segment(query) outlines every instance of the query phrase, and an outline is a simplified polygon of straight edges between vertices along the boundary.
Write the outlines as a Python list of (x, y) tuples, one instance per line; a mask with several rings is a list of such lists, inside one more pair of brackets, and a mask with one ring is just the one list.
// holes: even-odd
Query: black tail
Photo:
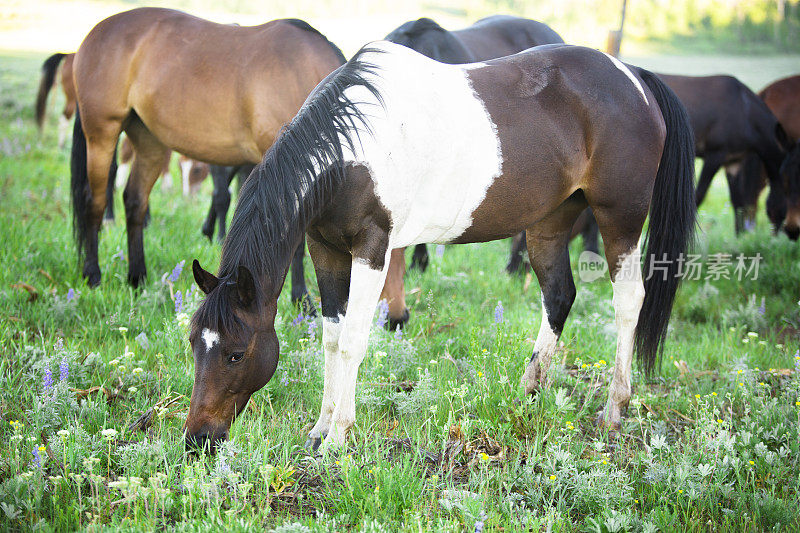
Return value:
[(36, 101), (36, 118), (39, 129), (42, 129), (46, 113), (46, 104), (49, 93), (54, 84), (58, 68), (61, 62), (66, 55), (62, 53), (55, 53), (45, 60), (42, 66), (42, 73)]
[[(650, 374), (660, 363), (660, 356), (676, 291), (680, 281), (680, 261), (694, 241), (696, 210), (694, 195), (695, 146), (693, 133), (686, 110), (675, 94), (655, 74), (638, 68), (639, 75), (651, 90), (659, 106), (666, 125), (666, 140), (655, 181), (649, 216), (649, 225), (645, 242), (644, 264), (643, 271), (645, 294), (636, 329), (636, 350), (639, 363), (646, 374)], [(666, 258), (668, 266), (665, 277), (662, 267)], [(659, 262), (655, 272), (653, 260)]]
[(91, 200), (91, 191), (88, 177), (87, 160), (87, 150), (86, 139), (83, 131), (79, 109), (76, 107), (71, 154), (71, 185), (73, 216), (73, 232), (76, 243), (79, 260), (82, 259), (88, 233), (88, 217)]

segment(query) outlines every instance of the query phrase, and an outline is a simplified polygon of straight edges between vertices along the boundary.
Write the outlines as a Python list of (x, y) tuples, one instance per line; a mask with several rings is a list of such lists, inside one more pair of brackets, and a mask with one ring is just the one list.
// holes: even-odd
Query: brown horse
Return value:
[[(502, 57), (539, 45), (565, 43), (560, 35), (547, 25), (534, 20), (505, 15), (495, 15), (480, 20), (467, 28), (451, 31), (447, 30), (430, 18), (422, 18), (404, 23), (386, 36), (386, 40), (405, 46), (437, 61), (448, 64), (464, 64)], [(429, 257), (426, 244), (418, 244), (414, 249), (410, 268), (418, 268), (424, 272), (429, 262)], [(524, 234), (520, 234), (516, 239), (524, 248)], [(511, 257), (519, 257), (521, 263), (521, 253)]]
[[(244, 409), (251, 395), (269, 381), (278, 364), (279, 344), (274, 325), (278, 297), (293, 254), (306, 231), (322, 299), (325, 375), (320, 417), (308, 436), (312, 445), (341, 446), (354, 421), (357, 371), (364, 357), (375, 307), (389, 269), (392, 249), (425, 242), (464, 243), (508, 238), (526, 228), (531, 263), (542, 287), (542, 319), (534, 351), (520, 383), (527, 394), (547, 384), (546, 374), (575, 295), (567, 246), (574, 220), (590, 205), (598, 221), (611, 274), (618, 334), (614, 375), (601, 421), (616, 428), (631, 395), (631, 362), (635, 347), (645, 372), (655, 367), (679, 281), (679, 259), (686, 250), (694, 231), (694, 145), (689, 121), (679, 100), (655, 75), (588, 48), (559, 45), (539, 47), (508, 57), (463, 66), (441, 64), (402, 46), (383, 41), (369, 45), (319, 86), (243, 185), (216, 276), (193, 264), (195, 280), (207, 296), (192, 319), (190, 338), (195, 360), (195, 379), (186, 424), (188, 445), (212, 445), (226, 437), (233, 418)], [(650, 215), (643, 273), (640, 260), (639, 239), (648, 210)], [(652, 257), (667, 264), (667, 272), (654, 272)]]
[[(82, 273), (92, 287), (101, 282), (97, 251), (107, 180), (118, 137), (123, 130), (132, 141), (136, 154), (124, 195), (128, 239), (129, 283), (139, 286), (146, 276), (142, 229), (150, 191), (159, 174), (167, 151), (171, 149), (198, 160), (224, 165), (257, 164), (282, 127), (297, 113), (305, 98), (317, 83), (345, 61), (341, 51), (307, 23), (295, 19), (277, 20), (259, 26), (245, 27), (218, 24), (170, 9), (140, 8), (115, 15), (98, 23), (82, 42), (74, 60), (74, 78), (77, 92), (78, 114), (73, 135), (72, 186), (75, 233), (80, 254), (86, 254)], [(304, 280), (293, 280), (293, 297), (297, 300), (306, 295)]]
[[(779, 174), (779, 168), (790, 145), (785, 132), (774, 115), (759, 97), (737, 79), (731, 76), (714, 76), (702, 77), (667, 75), (658, 74), (681, 100), (689, 114), (695, 137), (697, 155), (705, 160), (697, 185), (696, 198), (698, 207), (702, 202), (713, 178), (721, 166), (740, 163), (748, 151), (757, 154), (767, 169), (768, 178), (771, 185), (767, 205), (767, 213), (776, 231), (782, 224), (787, 212), (786, 192)], [(731, 197), (736, 194), (729, 182)], [(741, 223), (737, 222), (737, 230), (741, 229)]]
[[(728, 169), (728, 178), (731, 183), (731, 190), (737, 192), (734, 207), (743, 213), (743, 228), (748, 229), (754, 226), (758, 197), (767, 184), (766, 171), (757, 155), (749, 154), (739, 167)], [(792, 76), (777, 81), (764, 88), (759, 95), (778, 120), (790, 139), (795, 142), (800, 141), (800, 76)], [(787, 197), (787, 213), (783, 230), (791, 239), (796, 240), (800, 237), (800, 168), (798, 168), (798, 148), (796, 144), (781, 166), (781, 174)]]

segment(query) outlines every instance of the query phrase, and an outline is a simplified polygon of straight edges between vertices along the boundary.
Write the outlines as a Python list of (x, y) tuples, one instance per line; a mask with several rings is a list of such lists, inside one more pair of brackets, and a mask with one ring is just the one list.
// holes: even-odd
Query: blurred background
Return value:
[[(555, 29), (570, 43), (605, 49), (608, 31), (619, 28), (624, 0), (173, 0), (169, 1), (117, 0), (0, 0), (0, 49), (7, 51), (50, 52), (73, 52), (94, 24), (113, 13), (145, 5), (171, 7), (224, 23), (256, 24), (282, 17), (303, 18), (316, 26), (349, 55), (366, 42), (381, 38), (405, 20), (428, 16), (450, 29), (457, 29), (487, 15), (499, 13), (515, 14), (543, 21)], [(800, 53), (800, 0), (629, 0), (626, 5), (622, 56), (662, 54), (698, 54), (717, 53), (740, 54)]]

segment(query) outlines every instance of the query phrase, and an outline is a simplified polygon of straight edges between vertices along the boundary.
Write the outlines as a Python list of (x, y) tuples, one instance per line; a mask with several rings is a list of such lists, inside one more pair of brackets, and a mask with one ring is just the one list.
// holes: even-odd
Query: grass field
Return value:
[[(593, 420), (605, 401), (614, 354), (615, 334), (608, 279), (578, 284), (578, 296), (563, 335), (552, 387), (534, 399), (524, 398), (517, 383), (531, 352), (541, 315), (537, 282), (504, 274), (507, 243), (453, 246), (432, 254), (428, 273), (407, 275), (411, 324), (401, 335), (373, 328), (357, 391), (358, 418), (346, 451), (318, 458), (302, 446), (320, 408), (322, 359), (318, 321), (298, 318), (285, 290), (279, 308), (280, 363), (276, 374), (232, 427), (230, 441), (214, 457), (185, 456), (182, 426), (192, 385), (193, 365), (186, 334), (187, 319), (199, 302), (189, 268), (173, 271), (177, 263), (197, 258), (208, 267), (218, 264), (219, 246), (209, 244), (198, 231), (209, 200), (210, 184), (192, 201), (157, 188), (151, 198), (152, 221), (144, 236), (150, 277), (141, 294), (127, 287), (124, 223), (103, 228), (100, 252), (103, 284), (93, 291), (82, 284), (71, 238), (67, 149), (58, 150), (54, 116), (41, 137), (34, 128), (32, 104), (42, 56), (8, 54), (0, 57), (0, 528), (6, 530), (124, 529), (330, 531), (355, 530), (462, 531), (792, 531), (800, 528), (800, 353), (800, 246), (770, 234), (762, 212), (757, 231), (736, 240), (724, 181), (719, 177), (701, 211), (696, 251), (707, 265), (714, 254), (762, 254), (757, 279), (687, 281), (679, 291), (661, 370), (650, 380), (634, 371), (634, 396), (620, 436), (612, 438), (598, 431)], [(748, 83), (759, 88), (799, 63), (760, 57), (758, 78), (748, 66)], [(705, 69), (739, 64), (735, 58), (706, 58)], [(647, 67), (670, 69), (668, 58), (639, 58)], [(312, 268), (306, 264), (311, 290), (318, 303)], [(581, 242), (573, 242), (574, 260)], [(174, 302), (180, 290), (182, 310)]]

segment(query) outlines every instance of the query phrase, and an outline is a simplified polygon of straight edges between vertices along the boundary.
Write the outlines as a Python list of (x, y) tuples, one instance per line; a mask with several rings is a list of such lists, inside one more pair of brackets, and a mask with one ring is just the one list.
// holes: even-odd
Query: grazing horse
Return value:
[(74, 53), (67, 54), (55, 53), (45, 60), (42, 66), (42, 74), (36, 100), (36, 119), (39, 129), (43, 129), (44, 121), (46, 116), (47, 100), (49, 94), (56, 81), (60, 66), (60, 73), (59, 80), (65, 99), (65, 103), (59, 118), (59, 147), (63, 147), (66, 142), (69, 123), (76, 110), (76, 97), (74, 84), (72, 80), (73, 70)]
[[(539, 45), (565, 43), (560, 35), (547, 25), (533, 20), (505, 15), (496, 15), (482, 19), (470, 26), (460, 30), (448, 31), (430, 18), (422, 18), (404, 23), (386, 36), (386, 40), (408, 47), (434, 60), (448, 64), (464, 64), (502, 57)], [(429, 262), (427, 247), (424, 243), (416, 246), (412, 256), (411, 268), (418, 268), (424, 272)], [(524, 234), (516, 238), (524, 246)]]
[[(776, 81), (765, 88), (758, 94), (778, 120), (788, 136), (793, 141), (800, 141), (800, 76), (793, 76)], [(746, 230), (755, 225), (755, 215), (759, 196), (766, 184), (765, 170), (758, 157), (752, 154), (748, 155), (739, 167), (728, 169), (728, 179), (734, 183), (730, 188), (738, 193), (734, 206), (743, 212), (743, 225)], [(800, 170), (797, 152), (800, 148), (796, 143), (784, 160), (780, 171), (787, 196), (787, 213), (783, 230), (793, 240), (797, 240), (800, 235)]]
[[(469, 65), (445, 65), (385, 40), (368, 46), (318, 86), (242, 187), (216, 276), (193, 261), (194, 279), (206, 296), (191, 321), (190, 339), (195, 361), (195, 377), (186, 424), (187, 445), (216, 445), (254, 392), (268, 383), (278, 364), (279, 344), (274, 325), (278, 297), (296, 246), (306, 233), (322, 299), (325, 372), (320, 416), (309, 435), (310, 445), (341, 446), (355, 419), (355, 392), (358, 368), (365, 355), (374, 310), (389, 268), (392, 249), (426, 242), (451, 243), (481, 242), (509, 237), (526, 228), (531, 263), (542, 288), (542, 319), (534, 350), (520, 383), (527, 394), (544, 387), (549, 366), (575, 294), (567, 246), (575, 218), (590, 205), (600, 226), (611, 274), (618, 332), (615, 370), (601, 422), (617, 429), (631, 394), (631, 362), (635, 348), (646, 373), (656, 366), (678, 283), (678, 261), (694, 232), (694, 144), (687, 116), (677, 97), (652, 73), (626, 66), (611, 56), (587, 48), (561, 45), (538, 47), (511, 56)], [(650, 213), (645, 268), (641, 270), (639, 240), (648, 209)], [(666, 260), (667, 272), (654, 273), (652, 259)]]
[[(158, 8), (139, 8), (109, 17), (94, 27), (81, 44), (74, 61), (74, 78), (77, 91), (78, 114), (73, 135), (72, 182), (74, 224), (79, 255), (85, 254), (83, 274), (91, 287), (100, 284), (101, 276), (97, 253), (102, 214), (105, 205), (106, 179), (120, 132), (125, 131), (137, 152), (124, 194), (128, 238), (129, 282), (136, 288), (146, 277), (142, 230), (150, 190), (158, 177), (167, 151), (171, 149), (195, 159), (221, 165), (238, 165), (259, 162), (285, 123), (295, 115), (310, 91), (328, 74), (346, 61), (340, 50), (306, 22), (294, 19), (276, 20), (259, 26), (243, 27), (218, 24), (174, 10)], [(292, 280), (306, 293), (303, 277)]]
[[(747, 152), (756, 153), (765, 166), (771, 187), (766, 208), (768, 216), (776, 230), (780, 227), (787, 213), (785, 190), (780, 178), (779, 169), (789, 145), (785, 132), (773, 114), (760, 98), (736, 78), (729, 76), (696, 77), (658, 74), (681, 100), (689, 114), (695, 138), (697, 156), (705, 159), (696, 190), (696, 202), (698, 206), (702, 203), (713, 178), (721, 166), (740, 163)], [(736, 227), (737, 231), (741, 229), (741, 213), (738, 213)], [(732, 198), (736, 194), (729, 181), (729, 186)]]

